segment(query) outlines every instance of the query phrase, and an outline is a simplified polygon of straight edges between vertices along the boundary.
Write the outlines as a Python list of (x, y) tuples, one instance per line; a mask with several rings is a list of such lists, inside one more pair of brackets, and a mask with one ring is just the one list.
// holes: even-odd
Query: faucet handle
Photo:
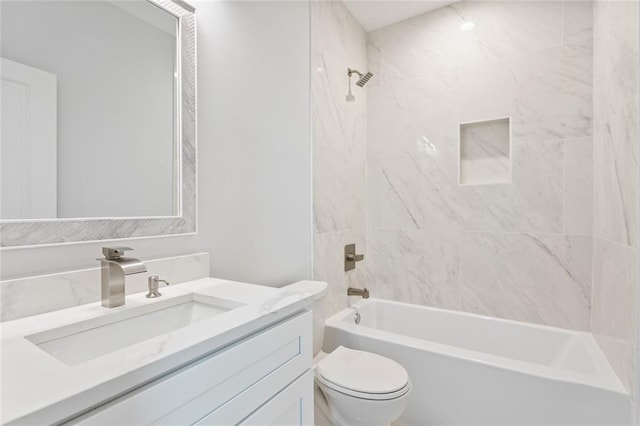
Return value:
[(364, 260), (364, 254), (356, 254), (356, 244), (347, 244), (344, 248), (344, 271), (347, 272), (352, 270), (356, 268), (356, 262)]
[(113, 260), (118, 259), (123, 255), (125, 251), (129, 251), (133, 250), (132, 248), (128, 247), (104, 247), (103, 246), (102, 251), (106, 259)]

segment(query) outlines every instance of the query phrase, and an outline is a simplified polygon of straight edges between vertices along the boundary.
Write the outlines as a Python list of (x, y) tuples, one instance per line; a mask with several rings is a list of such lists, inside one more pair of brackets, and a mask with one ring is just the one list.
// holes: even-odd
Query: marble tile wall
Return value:
[[(489, 2), (465, 1), (368, 33), (368, 68), (376, 74), (368, 89), (366, 165), (367, 179), (367, 284), (375, 296), (587, 331), (590, 327), (592, 246), (593, 77), (592, 4), (588, 2)], [(458, 123), (493, 119), (511, 116), (512, 177), (510, 183), (483, 185), (458, 185)], [(458, 29), (465, 20), (477, 23), (473, 31), (463, 32)]]
[(638, 310), (638, 270), (640, 234), (638, 229), (640, 190), (639, 152), (640, 148), (639, 124), (640, 34), (640, 12), (638, 1), (598, 1), (594, 5), (594, 131), (593, 162), (594, 169), (593, 216), (594, 244), (593, 265), (592, 330), (612, 365), (637, 404)]
[(367, 103), (367, 89), (355, 86), (355, 76), (351, 86), (356, 101), (346, 102), (349, 84), (346, 68), (355, 68), (362, 72), (367, 70), (367, 54), (366, 33), (340, 1), (323, 1), (311, 1), (312, 60), (311, 75), (312, 96), (314, 244), (314, 279), (329, 282), (329, 291), (327, 299), (329, 313), (337, 312), (347, 306), (346, 288), (350, 286), (364, 287), (363, 267), (344, 273), (343, 253), (345, 244), (356, 243), (359, 252), (365, 252), (366, 150), (367, 127), (366, 123)]

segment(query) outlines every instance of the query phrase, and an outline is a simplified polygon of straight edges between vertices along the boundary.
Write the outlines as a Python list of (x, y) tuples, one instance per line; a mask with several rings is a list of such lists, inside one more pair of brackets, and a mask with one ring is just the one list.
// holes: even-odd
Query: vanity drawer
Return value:
[[(71, 421), (70, 424), (103, 425), (126, 424), (191, 424), (203, 418), (264, 378), (272, 375), (275, 379), (269, 389), (273, 395), (312, 366), (312, 318), (310, 312), (305, 312), (289, 320), (273, 326), (209, 356), (131, 392), (84, 415)], [(261, 403), (257, 402), (254, 409)]]

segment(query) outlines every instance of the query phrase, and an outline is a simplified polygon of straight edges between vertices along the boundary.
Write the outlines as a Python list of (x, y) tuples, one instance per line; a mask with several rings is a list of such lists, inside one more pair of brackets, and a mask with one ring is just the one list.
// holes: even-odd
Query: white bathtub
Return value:
[[(323, 350), (330, 352), (340, 345), (381, 354), (397, 361), (407, 369), (413, 385), (408, 407), (400, 421), (416, 425), (500, 425), (532, 424), (545, 425), (608, 425), (629, 424), (629, 396), (608, 363), (591, 334), (561, 329), (376, 299), (367, 299), (327, 319)], [(361, 315), (360, 325), (354, 322), (355, 311)]]

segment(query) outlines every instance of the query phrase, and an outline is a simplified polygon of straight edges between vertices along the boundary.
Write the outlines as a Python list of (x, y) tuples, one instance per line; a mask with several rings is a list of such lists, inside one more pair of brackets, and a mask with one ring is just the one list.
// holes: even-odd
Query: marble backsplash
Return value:
[[(99, 266), (94, 268), (0, 281), (0, 321), (7, 321), (51, 311), (68, 308), (78, 305), (99, 301), (101, 297), (101, 270)], [(151, 275), (157, 275), (171, 283), (178, 283), (203, 278), (209, 276), (209, 253), (197, 253), (188, 255), (154, 259), (141, 259), (147, 267), (147, 273), (131, 275), (126, 277), (126, 293), (130, 294), (147, 291), (147, 278)]]

